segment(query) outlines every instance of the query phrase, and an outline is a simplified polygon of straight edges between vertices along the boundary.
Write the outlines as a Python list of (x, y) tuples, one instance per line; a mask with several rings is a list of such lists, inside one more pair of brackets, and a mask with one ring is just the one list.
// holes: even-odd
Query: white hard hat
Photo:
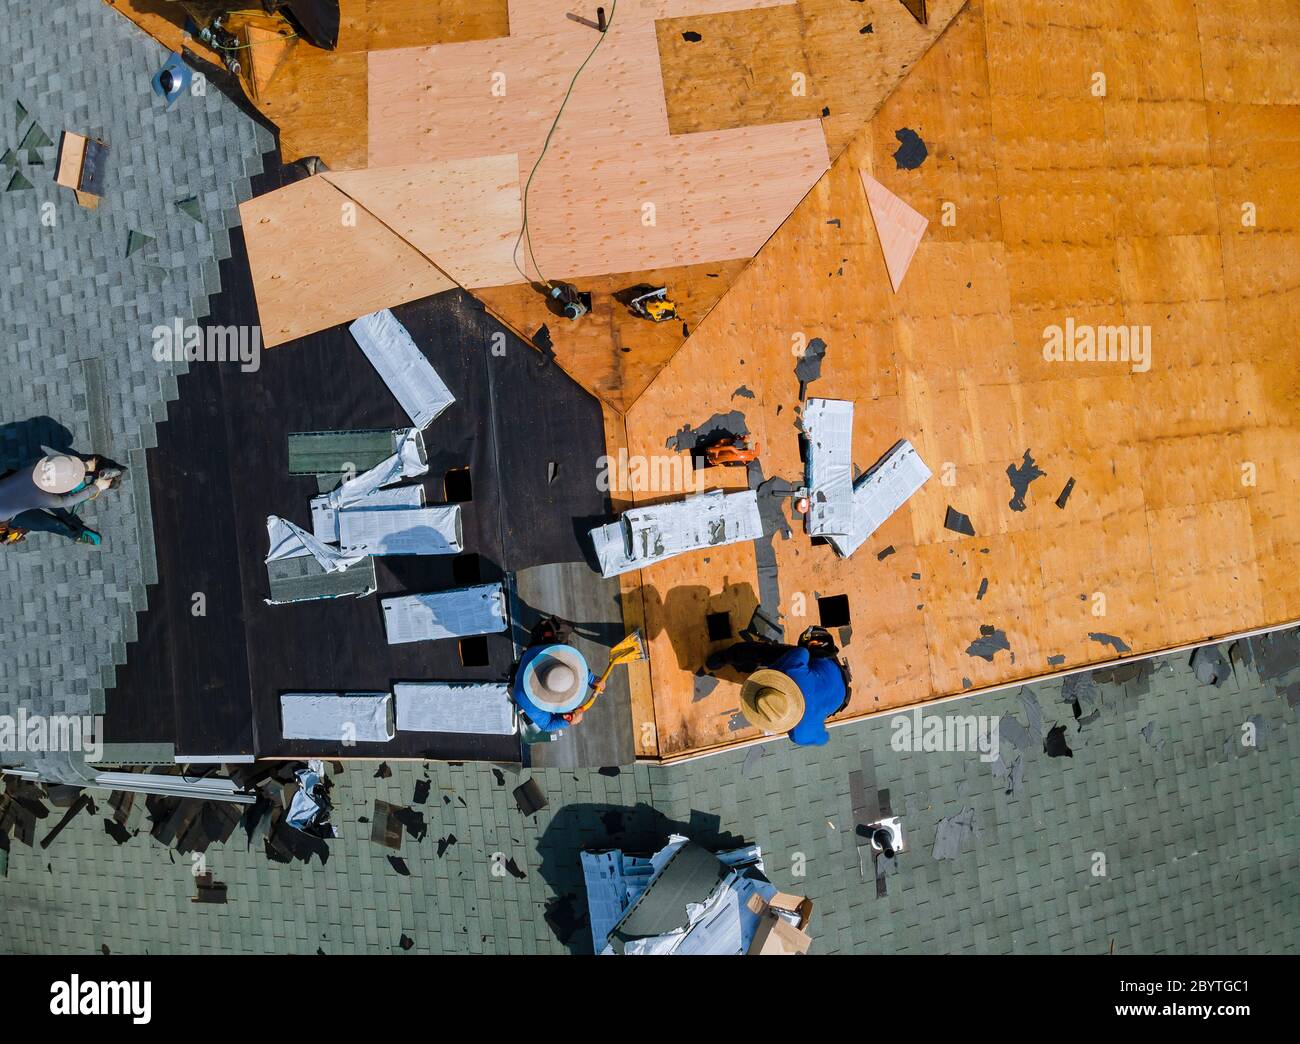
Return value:
[(51, 494), (65, 494), (74, 490), (84, 482), (87, 470), (84, 462), (79, 458), (63, 454), (44, 456), (34, 467), (33, 480), (40, 489)]

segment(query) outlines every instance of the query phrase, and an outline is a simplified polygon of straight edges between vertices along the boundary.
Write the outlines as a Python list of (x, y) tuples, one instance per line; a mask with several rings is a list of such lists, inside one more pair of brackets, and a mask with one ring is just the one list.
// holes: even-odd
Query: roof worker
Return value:
[(809, 627), (794, 647), (765, 641), (742, 642), (709, 661), (710, 668), (726, 663), (752, 672), (743, 684), (740, 699), (742, 713), (749, 722), (770, 733), (787, 732), (794, 743), (801, 745), (823, 745), (830, 738), (824, 721), (847, 705), (849, 695), (845, 670), (837, 658), (839, 651), (828, 631), (820, 627)]
[(523, 653), (512, 684), (512, 697), (523, 714), (540, 730), (548, 733), (561, 731), (580, 722), (584, 713), (582, 708), (595, 681), (581, 652), (573, 647), (560, 641), (553, 622), (544, 620), (538, 631), (538, 640)]
[(94, 457), (85, 460), (71, 454), (47, 454), (34, 464), (19, 469), (0, 479), (0, 542), (12, 543), (22, 540), (30, 530), (53, 532), (76, 541), (97, 546), (101, 543), (101, 535), (83, 524), (71, 510), (84, 502), (94, 499), (112, 486), (120, 470), (106, 468), (100, 473), (98, 459)]

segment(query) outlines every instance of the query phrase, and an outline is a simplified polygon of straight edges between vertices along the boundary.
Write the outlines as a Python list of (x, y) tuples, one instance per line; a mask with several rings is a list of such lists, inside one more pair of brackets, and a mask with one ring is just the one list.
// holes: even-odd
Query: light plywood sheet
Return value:
[(242, 203), (240, 210), (265, 346), (272, 347), (361, 316), (452, 288), (457, 284), (407, 243), (319, 175)]
[(521, 216), (518, 158), (509, 154), (410, 166), (326, 173), (321, 176), (426, 256), (432, 259), (462, 286), (469, 288), (508, 284), (522, 279), (511, 258), (519, 232)]
[[(529, 198), (529, 224), (534, 253), (544, 275), (562, 271), (576, 277), (636, 269), (698, 264), (752, 257), (827, 166), (827, 154), (817, 121), (651, 139), (633, 150), (611, 140), (580, 149), (559, 148), (549, 155)], [(653, 225), (646, 220), (646, 204), (653, 207)]]
[(865, 172), (861, 172), (871, 214), (882, 249), (890, 281), (895, 293), (899, 291), (904, 277), (928, 224), (927, 219)]

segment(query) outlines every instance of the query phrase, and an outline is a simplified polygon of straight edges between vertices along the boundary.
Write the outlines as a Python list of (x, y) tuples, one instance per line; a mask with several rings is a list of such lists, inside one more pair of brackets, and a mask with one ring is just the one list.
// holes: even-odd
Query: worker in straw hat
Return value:
[[(21, 468), (0, 480), (0, 538), (7, 542), (20, 541), (30, 528), (55, 532), (81, 542), (97, 545), (101, 542), (100, 535), (80, 522), (69, 510), (82, 503), (95, 498), (114, 484), (114, 473), (97, 474), (99, 463), (97, 458), (82, 459), (70, 454), (48, 453), (33, 465)], [(27, 516), (22, 525), (17, 522), (18, 516)]]
[(557, 732), (581, 721), (590, 689), (595, 680), (581, 652), (575, 648), (560, 641), (553, 625), (544, 622), (539, 641), (525, 650), (515, 675), (511, 693), (518, 707), (537, 728), (545, 732)]
[(848, 693), (845, 671), (837, 660), (838, 649), (826, 631), (819, 627), (807, 629), (795, 647), (766, 642), (745, 642), (731, 650), (727, 661), (736, 666), (761, 663), (743, 682), (740, 699), (742, 713), (749, 722), (770, 733), (787, 732), (792, 741), (800, 745), (822, 745), (830, 738), (824, 722), (847, 703)]

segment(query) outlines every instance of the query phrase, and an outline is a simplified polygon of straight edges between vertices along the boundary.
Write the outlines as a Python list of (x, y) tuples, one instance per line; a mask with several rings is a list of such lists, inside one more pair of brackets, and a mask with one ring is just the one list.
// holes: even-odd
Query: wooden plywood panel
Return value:
[[(475, 295), (523, 338), (531, 339), (544, 324), (551, 345), (545, 349), (583, 387), (620, 412), (635, 401), (658, 372), (729, 287), (747, 262), (741, 260), (711, 264), (665, 268), (580, 279), (580, 288), (593, 294), (592, 312), (575, 323), (551, 313), (544, 297), (531, 283), (475, 289)], [(679, 320), (655, 323), (633, 316), (614, 295), (640, 284), (666, 287), (678, 310)]]
[(279, 127), (282, 158), (286, 163), (308, 156), (318, 156), (331, 168), (353, 168), (365, 165), (367, 154), (367, 57), (365, 52), (342, 50), (329, 52), (304, 45), (298, 48), (271, 82), (259, 93), (258, 108)]
[(554, 146), (532, 187), (528, 207), (533, 250), (544, 276), (563, 271), (576, 277), (649, 268), (697, 264), (752, 257), (827, 166), (825, 146), (817, 121), (648, 139), (633, 149), (612, 140), (581, 147)]
[(510, 32), (509, 0), (439, 0), (435, 4), (424, 0), (364, 0), (365, 49), (369, 51), (486, 39), (507, 36)]
[(823, 106), (803, 52), (801, 15), (797, 3), (781, 6), (666, 19), (656, 22), (656, 36), (670, 131), (676, 134), (818, 118)]
[(240, 212), (265, 346), (271, 347), (375, 311), (453, 288), (455, 282), (362, 208), (348, 210), (350, 199), (318, 175), (241, 204)]
[[(591, 52), (594, 33), (581, 29), (454, 44), (377, 52), (369, 56), (370, 130), (369, 166), (386, 166), (516, 152), (525, 170), (531, 169), (577, 69)], [(668, 134), (652, 24), (638, 25), (621, 25), (607, 33), (572, 93), (552, 147), (589, 141), (638, 141)]]
[(891, 284), (896, 294), (899, 290), (904, 277), (928, 224), (928, 220), (868, 174), (862, 171), (862, 178), (871, 214), (881, 246)]
[[(1114, 658), (1111, 636), (1133, 653), (1154, 650), (1296, 618), (1300, 498), (1286, 461), (1298, 444), (1299, 271), (1288, 254), (1295, 236), (1283, 230), (1218, 230), (1214, 177), (1262, 180), (1288, 164), (1271, 165), (1267, 148), (1225, 126), (1223, 158), (1216, 157), (1207, 109), (1184, 85), (1185, 53), (1174, 57), (1163, 89), (1119, 91), (1104, 100), (1069, 97), (1069, 70), (1086, 68), (1119, 13), (1081, 15), (1029, 0), (972, 6), (979, 32), (955, 25), (947, 40), (976, 53), (1033, 53), (1037, 64), (1017, 83), (1009, 67), (970, 134), (955, 135), (950, 169), (980, 169), (1002, 213), (965, 233), (931, 226), (898, 297), (892, 299), (866, 201), (839, 193), (847, 163), (856, 163), (906, 199), (914, 184), (937, 212), (948, 128), (938, 120), (930, 159), (915, 171), (894, 170), (892, 134), (935, 90), (938, 58), (978, 73), (980, 62), (933, 50), (876, 121), (822, 179), (626, 415), (629, 447), (651, 453), (669, 433), (727, 408), (725, 389), (742, 371), (756, 398), (743, 404), (746, 423), (763, 439), (763, 474), (798, 481), (801, 472), (794, 426), (799, 405), (789, 349), (791, 332), (824, 339), (828, 352), (810, 393), (856, 400), (855, 464), (866, 467), (896, 437), (910, 437), (937, 475), (850, 561), (810, 543), (795, 518), (789, 540), (775, 540), (783, 622), (790, 640), (809, 622), (807, 599), (821, 593), (849, 593), (854, 628), (844, 651), (856, 681), (849, 716)], [(652, 660), (655, 713), (672, 726), (660, 731), (660, 757), (729, 745), (748, 734), (730, 728), (731, 679), (695, 703), (697, 679), (681, 671), (672, 637), (661, 636)], [(1042, 356), (1044, 328), (1069, 317), (1079, 324), (1151, 326), (1151, 368), (1136, 373), (1130, 363), (1054, 362)], [(1161, 25), (1133, 24), (1177, 50), (1198, 46), (1186, 28), (1189, 5), (1173, 4)], [(1030, 484), (1024, 511), (1014, 509), (1008, 471), (1028, 448), (1044, 476)], [(983, 625), (1006, 635), (1009, 648), (986, 660), (967, 652)], [(1262, 140), (1289, 141), (1287, 121), (1249, 112)], [(978, 536), (964, 537), (942, 527), (948, 505), (971, 514)], [(700, 561), (677, 582), (719, 590), (723, 577)], [(1084, 55), (1051, 68), (1052, 46), (1072, 39)], [(1123, 69), (1148, 50), (1149, 41), (1124, 41)], [(727, 562), (727, 583), (758, 582)], [(1063, 509), (1055, 501), (1069, 478), (1075, 486)]]
[(517, 159), (512, 154), (402, 167), (326, 173), (323, 177), (441, 267), (461, 285), (468, 288), (508, 283), (522, 279), (511, 258), (522, 220)]

